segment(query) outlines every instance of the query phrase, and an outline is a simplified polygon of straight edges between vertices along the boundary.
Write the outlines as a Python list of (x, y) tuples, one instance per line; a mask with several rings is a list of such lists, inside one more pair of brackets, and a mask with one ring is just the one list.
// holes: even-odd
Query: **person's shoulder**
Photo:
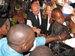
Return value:
[(0, 39), (0, 41), (7, 41), (7, 40), (6, 36), (5, 38)]
[(63, 25), (57, 22), (54, 23), (57, 25)]
[(24, 18), (27, 19), (27, 13), (24, 13)]
[(7, 38), (6, 37), (1, 39), (0, 40), (0, 46), (1, 46), (6, 43), (7, 43)]
[(27, 18), (28, 17), (36, 16), (32, 13), (34, 12), (30, 12), (27, 14)]
[(17, 22), (17, 18), (15, 17), (12, 18), (12, 23)]
[(43, 21), (47, 21), (47, 17), (46, 19), (44, 18), (42, 18)]
[(29, 12), (28, 15), (32, 15), (33, 13), (34, 12)]
[(27, 13), (24, 13), (24, 15), (27, 15)]
[(31, 12), (29, 12), (27, 16), (27, 19), (30, 19), (35, 17), (35, 15)]
[(13, 16), (12, 20), (13, 18), (13, 20), (17, 20), (16, 16)]
[(58, 28), (62, 26), (62, 24), (60, 24), (55, 21), (52, 26), (56, 28), (57, 27)]
[(59, 24), (55, 21), (53, 24), (54, 26)]

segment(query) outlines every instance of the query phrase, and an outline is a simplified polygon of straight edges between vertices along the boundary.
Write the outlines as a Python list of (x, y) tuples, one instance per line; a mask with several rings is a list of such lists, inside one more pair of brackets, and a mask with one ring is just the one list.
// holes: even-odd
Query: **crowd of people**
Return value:
[[(57, 53), (52, 53), (50, 46), (52, 45), (51, 42), (56, 40), (60, 40), (62, 41), (68, 39), (73, 38), (74, 41), (75, 33), (75, 3), (74, 3), (69, 0), (60, 0), (62, 1), (58, 0), (12, 0), (9, 2), (9, 6), (10, 8), (8, 14), (9, 16), (6, 18), (0, 18), (0, 56), (56, 56), (59, 54)], [(73, 43), (74, 42), (69, 42), (71, 43), (66, 45), (69, 45)], [(75, 48), (75, 47), (71, 47), (74, 48)], [(11, 17), (11, 21), (10, 19)], [(7, 20), (8, 18), (8, 22)], [(8, 23), (9, 21), (9, 25)]]

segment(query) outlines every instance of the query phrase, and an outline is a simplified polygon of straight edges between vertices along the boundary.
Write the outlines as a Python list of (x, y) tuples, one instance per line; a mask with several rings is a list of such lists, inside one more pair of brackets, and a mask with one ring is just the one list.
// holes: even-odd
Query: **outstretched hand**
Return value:
[(33, 31), (37, 33), (38, 34), (40, 34), (41, 29), (34, 27), (33, 28), (32, 27)]

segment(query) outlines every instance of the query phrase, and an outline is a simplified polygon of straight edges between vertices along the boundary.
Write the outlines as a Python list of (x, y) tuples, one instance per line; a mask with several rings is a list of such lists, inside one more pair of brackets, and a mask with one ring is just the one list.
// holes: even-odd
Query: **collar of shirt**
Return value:
[[(40, 24), (41, 26), (41, 15), (40, 11), (38, 15)], [(37, 20), (37, 16), (35, 16), (36, 18)]]
[(47, 26), (47, 30), (49, 30), (50, 25), (49, 21), (49, 17), (48, 16)]

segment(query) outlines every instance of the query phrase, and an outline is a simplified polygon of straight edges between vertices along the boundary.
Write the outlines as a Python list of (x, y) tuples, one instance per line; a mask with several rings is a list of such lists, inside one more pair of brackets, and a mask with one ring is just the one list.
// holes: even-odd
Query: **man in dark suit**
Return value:
[[(35, 26), (36, 29), (39, 28), (42, 22), (42, 10), (40, 10), (40, 6), (38, 2), (33, 2), (31, 6), (31, 9), (32, 11), (28, 13), (27, 20), (28, 18), (27, 23), (27, 25), (31, 26), (33, 29)], [(37, 32), (39, 30), (34, 31)], [(40, 30), (39, 31), (40, 33)]]

